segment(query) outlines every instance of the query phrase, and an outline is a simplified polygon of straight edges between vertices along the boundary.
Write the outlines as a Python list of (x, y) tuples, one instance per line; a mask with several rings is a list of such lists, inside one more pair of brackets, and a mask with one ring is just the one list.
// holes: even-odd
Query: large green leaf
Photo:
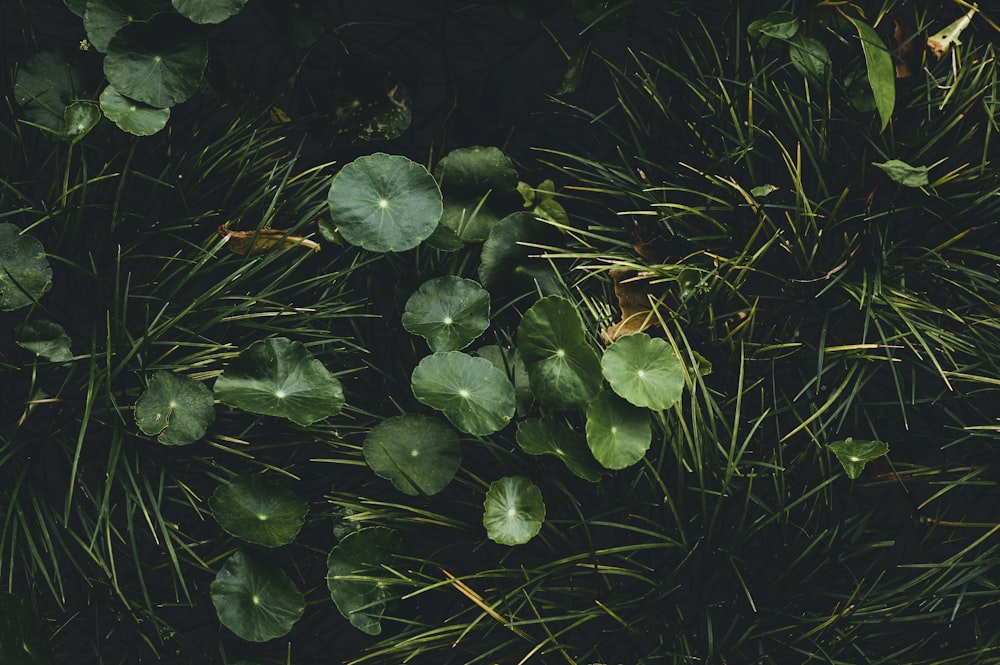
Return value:
[(483, 286), (490, 289), (515, 287), (519, 292), (540, 290), (542, 294), (554, 294), (560, 289), (555, 269), (547, 260), (537, 257), (542, 250), (528, 245), (550, 245), (554, 240), (553, 228), (529, 212), (518, 212), (507, 216), (493, 226), (483, 246), (480, 259), (479, 276)]
[(345, 536), (329, 553), (327, 581), (331, 596), (339, 611), (353, 625), (369, 635), (378, 635), (381, 631), (381, 619), (385, 609), (385, 601), (392, 596), (392, 584), (395, 578), (383, 568), (390, 565), (400, 547), (400, 540), (395, 531), (384, 527), (363, 528)]
[(843, 467), (849, 478), (854, 479), (860, 476), (863, 469), (868, 462), (888, 454), (889, 448), (887, 443), (879, 441), (873, 441), (855, 440), (849, 437), (845, 440), (830, 443), (827, 447), (833, 452)]
[(0, 591), (0, 662), (4, 665), (51, 665), (53, 660), (48, 641), (47, 631), (42, 621), (31, 612), (21, 599), (11, 594)]
[(559, 409), (571, 409), (581, 407), (590, 401), (600, 390), (602, 379), (600, 359), (587, 340), (581, 317), (572, 302), (560, 296), (548, 296), (539, 300), (525, 314), (517, 331), (517, 347), (528, 371), (531, 387), (537, 398), (547, 405)]
[(872, 26), (859, 19), (848, 17), (858, 32), (861, 41), (866, 63), (868, 78), (874, 97), (877, 110), (881, 119), (881, 130), (884, 131), (891, 119), (895, 104), (896, 92), (895, 66), (893, 56)]
[(203, 77), (208, 59), (207, 43), (199, 28), (176, 14), (161, 14), (145, 23), (133, 23), (121, 29), (110, 41), (104, 63), (104, 72), (109, 82), (120, 94), (155, 107), (164, 108), (186, 101), (197, 89)]
[(146, 390), (135, 405), (135, 417), (140, 430), (147, 435), (156, 436), (160, 443), (166, 445), (187, 445), (200, 440), (215, 418), (214, 397), (204, 384), (189, 377), (167, 371), (159, 371), (151, 379)]
[(408, 298), (402, 318), (403, 327), (408, 331), (424, 337), (434, 352), (459, 350), (467, 346), (489, 327), (490, 295), (478, 283), (456, 276), (443, 276), (425, 282)]
[(17, 226), (7, 223), (0, 223), (0, 309), (8, 311), (27, 306), (35, 302), (52, 286), (52, 271), (41, 243), (33, 237), (21, 233)]
[(241, 11), (246, 4), (248, 0), (171, 0), (174, 7), (179, 13), (195, 23), (204, 24), (215, 24), (220, 23)]
[(215, 396), (220, 402), (252, 413), (282, 417), (304, 426), (339, 413), (344, 403), (342, 385), (301, 343), (280, 337), (256, 342), (239, 354), (218, 378), (214, 387)]
[(107, 86), (100, 96), (100, 107), (105, 116), (114, 123), (122, 130), (137, 136), (150, 136), (160, 131), (166, 124), (170, 116), (170, 108), (156, 108), (128, 98), (120, 94), (112, 86)]
[(328, 195), (328, 200), (332, 221), (320, 220), (320, 230), (327, 239), (332, 240), (338, 234), (351, 244), (376, 252), (396, 252), (412, 249), (434, 232), (442, 213), (441, 193), (431, 174), (422, 166), (402, 156), (375, 153), (355, 160), (347, 165), (333, 178)]
[(148, 21), (156, 15), (170, 10), (170, 0), (87, 0), (84, 16), (84, 26), (90, 44), (99, 51), (106, 52), (113, 37), (124, 27), (133, 23), (140, 23)]
[(509, 157), (496, 147), (473, 146), (453, 150), (438, 162), (434, 170), (434, 174), (443, 192), (450, 196), (473, 199), (484, 195), (489, 191), (510, 191), (516, 188), (518, 175)]
[(617, 394), (636, 406), (659, 410), (667, 409), (674, 405), (681, 397), (684, 386), (684, 371), (679, 358), (670, 345), (664, 339), (648, 337), (644, 332), (621, 337), (606, 349), (601, 362), (604, 376)]
[(405, 494), (430, 496), (440, 492), (453, 478), (461, 463), (461, 450), (458, 437), (453, 430), (437, 420), (423, 415), (408, 414), (386, 419), (370, 430), (364, 442), (363, 450), (366, 462), (378, 476), (390, 480), (394, 486)]
[(16, 330), (16, 343), (35, 354), (53, 362), (66, 362), (72, 359), (73, 355), (70, 349), (71, 340), (61, 325), (47, 320), (32, 320), (22, 323)]
[(65, 129), (65, 109), (75, 100), (84, 95), (86, 81), (82, 68), (71, 62), (57, 51), (45, 51), (34, 56), (18, 69), (14, 87), (14, 95), (23, 116), (26, 120), (62, 135)]
[(303, 614), (305, 606), (304, 596), (280, 567), (258, 555), (246, 550), (240, 550), (227, 559), (210, 586), (211, 597), (220, 622), (242, 639), (254, 642), (264, 642), (287, 634)]
[(516, 442), (527, 453), (533, 455), (551, 454), (562, 460), (572, 473), (590, 482), (598, 482), (603, 474), (603, 469), (596, 461), (587, 444), (586, 437), (574, 430), (565, 423), (552, 416), (545, 416), (541, 418), (524, 420), (518, 426), (516, 434)]
[(411, 384), (414, 395), (419, 401), (441, 411), (460, 431), (470, 434), (484, 436), (502, 429), (514, 415), (516, 405), (514, 388), (507, 376), (486, 359), (472, 357), (460, 351), (433, 354), (422, 359), (412, 373)]
[(539, 533), (545, 518), (546, 510), (541, 493), (537, 486), (524, 477), (515, 476), (501, 478), (491, 483), (484, 502), (483, 524), (490, 539), (500, 544), (513, 546), (526, 543)]
[(630, 404), (612, 392), (604, 390), (587, 407), (586, 437), (588, 445), (596, 460), (604, 467), (610, 469), (623, 469), (641, 460), (651, 444), (651, 431), (649, 411)]
[(216, 520), (227, 533), (243, 540), (268, 547), (279, 547), (293, 542), (301, 529), (308, 510), (308, 503), (292, 491), (266, 479), (257, 474), (237, 476), (226, 484), (218, 486), (209, 500), (209, 505)]

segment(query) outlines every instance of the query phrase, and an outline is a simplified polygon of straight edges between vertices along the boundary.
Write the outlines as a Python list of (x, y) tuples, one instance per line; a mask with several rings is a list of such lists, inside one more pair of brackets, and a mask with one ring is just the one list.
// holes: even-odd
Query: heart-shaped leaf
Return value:
[(67, 362), (73, 358), (70, 348), (71, 340), (60, 324), (45, 320), (32, 320), (23, 323), (16, 330), (16, 343), (35, 354), (53, 362)]
[(173, 7), (182, 15), (195, 23), (204, 24), (215, 24), (220, 23), (240, 12), (246, 4), (248, 0), (172, 0)]
[(252, 413), (282, 417), (304, 426), (339, 413), (344, 403), (342, 385), (301, 343), (280, 337), (256, 342), (239, 354), (218, 378), (214, 387), (215, 396), (220, 402)]
[(648, 410), (630, 404), (612, 392), (604, 390), (587, 407), (586, 437), (588, 445), (596, 460), (604, 467), (610, 469), (623, 469), (641, 460), (651, 444), (651, 428)]
[(596, 461), (587, 444), (586, 437), (575, 431), (563, 422), (550, 415), (541, 418), (524, 420), (518, 426), (516, 436), (517, 443), (527, 453), (532, 455), (553, 454), (562, 460), (572, 473), (589, 482), (598, 482), (603, 474), (603, 469)]
[(390, 480), (394, 486), (405, 494), (430, 496), (439, 492), (450, 483), (461, 463), (461, 450), (458, 437), (453, 430), (437, 420), (423, 415), (409, 414), (386, 419), (370, 430), (364, 442), (364, 454), (366, 462), (378, 476)]
[(403, 327), (408, 331), (424, 337), (434, 352), (459, 350), (467, 346), (489, 327), (490, 295), (478, 283), (456, 276), (444, 276), (424, 282), (408, 299), (402, 318)]
[(66, 107), (64, 115), (64, 135), (72, 144), (81, 140), (98, 124), (102, 115), (98, 104), (90, 101), (75, 101)]
[(135, 405), (135, 417), (140, 430), (147, 435), (155, 436), (162, 445), (187, 445), (200, 440), (215, 419), (214, 400), (212, 394), (204, 384), (189, 377), (167, 371), (159, 371), (151, 379), (146, 390)]
[(843, 467), (849, 478), (853, 479), (858, 478), (867, 463), (885, 455), (889, 452), (888, 444), (880, 441), (857, 441), (850, 437), (844, 440), (831, 443), (826, 446), (833, 452)]
[(320, 230), (327, 239), (333, 241), (336, 233), (351, 244), (374, 252), (397, 252), (412, 249), (433, 233), (441, 217), (443, 207), (440, 190), (430, 173), (422, 166), (402, 156), (375, 153), (355, 160), (346, 166), (333, 178), (328, 195), (328, 200), (332, 221), (320, 220)]
[(416, 398), (423, 403), (441, 411), (461, 431), (472, 435), (484, 436), (502, 429), (513, 417), (516, 405), (514, 387), (503, 372), (497, 369), (486, 359), (472, 357), (460, 351), (433, 354), (424, 358), (413, 371), (411, 378), (411, 387)]
[(381, 631), (381, 619), (385, 610), (385, 601), (392, 596), (392, 585), (395, 578), (382, 567), (390, 565), (400, 547), (400, 539), (394, 530), (383, 527), (372, 527), (349, 533), (329, 552), (327, 583), (333, 600), (341, 614), (353, 625), (369, 635), (378, 635)]
[(35, 302), (51, 287), (52, 271), (41, 243), (32, 236), (22, 234), (16, 226), (8, 223), (0, 223), (0, 309), (8, 311), (27, 306)]
[(555, 233), (551, 226), (537, 219), (534, 214), (526, 212), (516, 212), (502, 219), (490, 230), (489, 235), (483, 246), (480, 259), (479, 276), (483, 286), (490, 289), (516, 287), (520, 292), (540, 290), (544, 294), (554, 294), (560, 289), (556, 271), (548, 261), (537, 256), (542, 250), (528, 246), (552, 244)]
[(48, 642), (48, 632), (40, 619), (32, 613), (21, 599), (11, 594), (0, 591), (0, 663), (7, 665), (51, 665), (53, 659)]
[(15, 98), (25, 119), (61, 135), (65, 132), (65, 109), (76, 99), (83, 96), (86, 88), (86, 80), (82, 68), (71, 62), (57, 51), (45, 51), (34, 56), (18, 69), (14, 87)]
[(121, 130), (137, 136), (150, 136), (164, 128), (170, 116), (170, 108), (156, 108), (128, 98), (120, 94), (112, 86), (107, 86), (100, 96), (100, 107), (105, 116), (117, 125)]
[(514, 546), (526, 543), (539, 533), (545, 518), (546, 510), (539, 488), (526, 478), (518, 476), (501, 478), (491, 483), (485, 499), (483, 523), (489, 538), (499, 544)]
[(606, 349), (601, 362), (604, 376), (609, 382), (614, 392), (636, 406), (664, 411), (674, 405), (681, 397), (684, 386), (684, 372), (680, 360), (670, 345), (663, 339), (650, 337), (642, 332), (620, 338)]
[(308, 503), (294, 492), (255, 474), (236, 477), (227, 484), (219, 485), (209, 500), (209, 505), (216, 520), (227, 533), (243, 540), (268, 547), (279, 547), (293, 542), (301, 529), (308, 510)]
[(220, 622), (242, 639), (254, 642), (264, 642), (287, 634), (303, 614), (305, 606), (304, 596), (281, 568), (273, 563), (249, 551), (240, 550), (227, 559), (210, 586), (211, 597)]
[(533, 392), (546, 405), (559, 409), (573, 409), (587, 404), (600, 390), (602, 379), (600, 359), (588, 342), (581, 317), (572, 302), (560, 296), (547, 296), (534, 304), (525, 314), (518, 328), (517, 337), (518, 350), (525, 363)]
[(121, 29), (110, 41), (104, 63), (104, 72), (109, 82), (120, 94), (155, 107), (164, 108), (186, 101), (195, 91), (202, 80), (208, 59), (207, 43), (197, 27), (176, 14), (161, 14), (145, 23), (133, 23)]
[(127, 25), (149, 21), (153, 16), (170, 10), (170, 0), (87, 0), (84, 16), (84, 26), (90, 44), (100, 52), (106, 52), (113, 37)]

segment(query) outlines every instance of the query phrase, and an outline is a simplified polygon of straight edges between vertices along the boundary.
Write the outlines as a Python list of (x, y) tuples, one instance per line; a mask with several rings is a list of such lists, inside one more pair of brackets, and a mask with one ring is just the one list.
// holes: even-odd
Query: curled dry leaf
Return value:
[(228, 221), (219, 227), (217, 231), (220, 236), (226, 239), (226, 246), (232, 253), (244, 256), (260, 254), (279, 246), (283, 248), (298, 245), (317, 251), (321, 250), (320, 245), (316, 242), (300, 236), (287, 235), (287, 230), (266, 228), (257, 230), (239, 231), (230, 230)]
[(978, 4), (974, 3), (966, 14), (948, 25), (940, 31), (928, 37), (927, 42), (928, 47), (937, 58), (941, 58), (944, 54), (948, 52), (953, 44), (962, 44), (959, 38), (964, 29), (969, 26), (973, 17), (978, 10)]
[(602, 338), (606, 344), (610, 344), (621, 337), (643, 331), (656, 324), (652, 303), (657, 300), (659, 289), (649, 282), (650, 274), (622, 268), (613, 268), (609, 272), (614, 284), (614, 288), (621, 313), (621, 320), (602, 331)]
[(896, 14), (892, 16), (894, 24), (893, 36), (897, 46), (897, 58), (895, 64), (895, 72), (896, 78), (906, 78), (912, 76), (914, 67), (919, 65), (920, 52), (918, 48), (918, 42), (914, 37), (916, 33), (915, 25)]

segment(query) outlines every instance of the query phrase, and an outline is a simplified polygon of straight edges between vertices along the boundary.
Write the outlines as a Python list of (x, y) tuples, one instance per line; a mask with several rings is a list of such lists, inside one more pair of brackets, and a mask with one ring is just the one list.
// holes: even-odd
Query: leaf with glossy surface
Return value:
[(478, 283), (456, 276), (444, 276), (424, 282), (408, 299), (402, 318), (403, 328), (426, 339), (432, 351), (438, 352), (459, 350), (467, 346), (484, 332), (489, 325), (490, 295)]
[(83, 96), (86, 82), (83, 70), (56, 51), (47, 51), (35, 55), (19, 68), (15, 79), (14, 92), (16, 101), (21, 108), (21, 114), (27, 120), (62, 135), (65, 128), (65, 109), (77, 98)]
[(572, 302), (562, 296), (549, 296), (539, 300), (524, 315), (517, 331), (517, 348), (526, 365), (532, 390), (538, 399), (547, 405), (559, 409), (571, 409), (583, 406), (599, 392), (602, 381), (600, 358), (588, 342), (581, 317)]
[(149, 382), (146, 390), (135, 404), (135, 418), (140, 430), (147, 435), (155, 436), (162, 445), (188, 445), (201, 439), (215, 418), (213, 395), (204, 384), (189, 377), (167, 371), (158, 371)]
[(256, 342), (240, 353), (217, 379), (214, 388), (215, 397), (223, 403), (252, 413), (282, 417), (304, 426), (339, 413), (344, 403), (343, 391), (340, 382), (301, 343), (280, 337)]
[(511, 191), (517, 187), (517, 173), (509, 157), (496, 147), (473, 146), (453, 150), (438, 162), (433, 173), (444, 193), (458, 197), (477, 198), (491, 191)]
[(879, 168), (894, 181), (908, 187), (920, 187), (929, 184), (929, 171), (930, 167), (925, 166), (917, 167), (912, 166), (900, 160), (893, 159), (882, 163), (873, 163), (873, 165)]
[(101, 94), (99, 99), (101, 110), (107, 118), (116, 124), (121, 130), (137, 136), (151, 136), (164, 128), (170, 116), (170, 108), (156, 108), (128, 98), (122, 95), (111, 86), (107, 86)]
[(652, 434), (648, 410), (630, 404), (612, 392), (604, 390), (587, 407), (586, 437), (588, 445), (596, 460), (604, 467), (610, 469), (623, 469), (641, 460), (650, 446)]
[(451, 481), (461, 464), (461, 450), (458, 437), (453, 430), (434, 418), (416, 414), (407, 414), (387, 419), (371, 429), (364, 441), (364, 457), (370, 468), (379, 476), (388, 480), (403, 493), (413, 496), (431, 496), (443, 490)]
[(650, 337), (642, 332), (620, 338), (606, 349), (601, 362), (603, 374), (615, 392), (633, 405), (658, 410), (665, 410), (674, 405), (681, 397), (684, 386), (684, 371), (679, 358), (670, 345), (663, 339)]
[(848, 477), (852, 479), (858, 478), (867, 463), (888, 454), (889, 448), (887, 443), (879, 441), (857, 441), (850, 437), (845, 440), (830, 443), (827, 447), (833, 452), (843, 467)]
[(33, 320), (22, 323), (16, 330), (16, 344), (52, 362), (67, 362), (73, 358), (70, 348), (71, 340), (61, 325), (47, 320)]
[(53, 659), (48, 642), (47, 631), (42, 621), (34, 615), (20, 598), (0, 590), (0, 663), (7, 665), (52, 665)]
[(265, 642), (287, 634), (303, 614), (305, 606), (304, 596), (282, 569), (273, 563), (247, 550), (240, 550), (227, 559), (210, 586), (211, 597), (220, 622), (240, 638), (254, 642)]
[(330, 241), (334, 231), (351, 244), (374, 252), (397, 252), (412, 249), (434, 232), (443, 211), (440, 189), (431, 174), (422, 166), (402, 156), (375, 153), (355, 160), (347, 165), (333, 178), (328, 195), (328, 200), (332, 221), (320, 220), (320, 229)]
[(541, 418), (524, 420), (518, 426), (516, 436), (517, 443), (525, 452), (531, 455), (551, 454), (562, 460), (570, 471), (579, 477), (590, 482), (598, 482), (603, 474), (603, 470), (591, 453), (585, 436), (575, 431), (563, 422), (551, 416), (546, 416)]
[(889, 125), (894, 108), (896, 95), (895, 66), (893, 56), (884, 43), (873, 28), (862, 20), (848, 17), (858, 32), (865, 58), (868, 78), (881, 121), (881, 132)]
[(87, 0), (83, 21), (89, 42), (95, 48), (102, 53), (107, 51), (110, 41), (122, 28), (133, 23), (140, 23), (148, 21), (156, 15), (170, 10), (169, 0)]
[(110, 41), (104, 63), (104, 72), (110, 84), (122, 95), (159, 108), (165, 108), (185, 101), (195, 92), (203, 77), (208, 58), (207, 42), (197, 27), (179, 16), (172, 14), (162, 14), (145, 23), (133, 23), (121, 29)]
[(47, 260), (44, 248), (38, 240), (31, 236), (21, 233), (17, 226), (7, 223), (0, 223), (0, 309), (8, 311), (27, 306), (35, 302), (52, 286), (52, 270)]
[(384, 527), (362, 528), (347, 535), (329, 552), (327, 582), (331, 597), (340, 612), (354, 626), (369, 635), (378, 635), (381, 631), (381, 619), (385, 609), (385, 601), (392, 596), (391, 588), (395, 578), (382, 567), (391, 565), (401, 544), (399, 536), (393, 530)]
[(227, 533), (243, 540), (268, 547), (279, 547), (293, 542), (301, 529), (308, 510), (308, 503), (292, 491), (266, 479), (258, 474), (237, 476), (226, 484), (218, 486), (208, 501), (215, 519)]
[(195, 23), (202, 24), (216, 24), (224, 21), (240, 12), (246, 4), (248, 0), (171, 0), (174, 7), (181, 15)]
[(547, 245), (553, 242), (555, 233), (552, 227), (536, 218), (534, 214), (526, 212), (516, 212), (502, 219), (491, 229), (482, 249), (478, 273), (483, 286), (487, 288), (502, 288), (512, 284), (523, 291), (540, 290), (544, 294), (554, 294), (560, 289), (555, 269), (548, 261), (537, 256), (542, 251), (526, 245)]
[(416, 398), (423, 403), (442, 412), (460, 431), (477, 436), (484, 436), (500, 430), (508, 424), (515, 412), (515, 392), (513, 386), (504, 373), (496, 368), (486, 359), (473, 357), (461, 352), (434, 353), (422, 359), (411, 375), (411, 387)]
[(485, 499), (483, 523), (489, 538), (496, 543), (510, 546), (524, 544), (531, 540), (540, 530), (545, 518), (546, 511), (540, 489), (526, 478), (518, 476), (501, 478), (491, 483)]

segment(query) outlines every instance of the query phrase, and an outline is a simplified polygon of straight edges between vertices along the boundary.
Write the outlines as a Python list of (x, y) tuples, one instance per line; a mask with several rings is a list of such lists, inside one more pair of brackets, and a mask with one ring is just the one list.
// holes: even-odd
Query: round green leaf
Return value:
[(857, 441), (850, 437), (845, 440), (828, 444), (828, 448), (835, 454), (849, 478), (854, 479), (860, 476), (863, 469), (868, 462), (888, 454), (889, 448), (887, 443), (879, 441)]
[(308, 510), (308, 504), (294, 492), (255, 474), (235, 477), (230, 483), (218, 486), (209, 500), (209, 505), (216, 520), (227, 533), (243, 540), (268, 547), (279, 547), (293, 542), (301, 529)]
[(461, 463), (461, 451), (458, 437), (453, 430), (433, 418), (421, 415), (402, 415), (385, 420), (370, 430), (364, 442), (364, 454), (366, 462), (378, 476), (390, 480), (395, 487), (404, 493), (413, 496), (421, 495), (428, 496), (438, 493), (452, 480)]
[(207, 43), (197, 28), (181, 17), (173, 14), (162, 14), (145, 23), (133, 23), (121, 29), (110, 41), (104, 63), (104, 72), (110, 84), (121, 94), (155, 107), (164, 108), (186, 101), (195, 91), (202, 80), (208, 59)]
[(504, 192), (516, 189), (518, 175), (509, 157), (496, 147), (473, 146), (453, 150), (439, 161), (433, 172), (443, 192), (457, 197), (478, 198), (490, 191)]
[(80, 141), (97, 125), (101, 118), (101, 112), (98, 104), (90, 101), (76, 101), (67, 106), (64, 115), (64, 136), (73, 143)]
[(19, 597), (0, 591), (0, 663), (7, 665), (49, 665), (54, 662), (48, 642), (48, 632), (40, 619), (34, 615)]
[(518, 425), (516, 436), (517, 444), (527, 453), (533, 455), (553, 454), (562, 460), (572, 473), (589, 482), (598, 482), (603, 474), (603, 470), (597, 463), (587, 444), (586, 437), (578, 433), (564, 423), (551, 416), (523, 421)]
[(155, 436), (162, 445), (187, 445), (200, 440), (215, 418), (213, 395), (204, 384), (189, 377), (167, 371), (159, 371), (151, 379), (146, 390), (135, 405), (135, 418), (140, 430), (147, 435)]
[(45, 320), (35, 320), (22, 323), (16, 330), (16, 343), (35, 354), (53, 362), (68, 362), (73, 356), (70, 348), (71, 340), (61, 325)]
[(596, 460), (604, 467), (610, 469), (623, 469), (641, 460), (651, 443), (651, 429), (648, 411), (630, 404), (611, 392), (604, 390), (587, 407), (586, 437), (588, 445)]
[(301, 343), (280, 337), (256, 342), (241, 352), (218, 378), (214, 387), (215, 396), (220, 402), (252, 413), (282, 417), (306, 427), (316, 421), (339, 413), (344, 403), (342, 385)]
[(341, 614), (357, 628), (370, 635), (378, 635), (381, 631), (381, 619), (385, 609), (385, 602), (392, 594), (392, 584), (396, 579), (382, 567), (390, 564), (400, 547), (400, 539), (393, 530), (383, 527), (361, 529), (346, 535), (329, 553), (327, 583), (333, 600)]
[(501, 478), (491, 484), (485, 499), (483, 523), (490, 539), (497, 543), (512, 546), (526, 543), (539, 533), (545, 518), (546, 511), (540, 490), (534, 484), (524, 477), (515, 476)]
[(170, 108), (156, 108), (128, 98), (120, 94), (112, 86), (107, 86), (100, 96), (100, 107), (106, 117), (117, 125), (121, 130), (137, 136), (150, 136), (160, 131), (166, 124), (170, 116)]
[(264, 642), (287, 634), (303, 614), (305, 606), (305, 597), (281, 568), (273, 563), (248, 551), (240, 550), (227, 559), (210, 586), (211, 597), (220, 622), (240, 638), (254, 642)]
[(83, 20), (89, 43), (100, 52), (106, 52), (113, 37), (124, 27), (130, 24), (149, 21), (153, 16), (170, 10), (169, 0), (87, 0)]
[(537, 257), (541, 250), (527, 246), (531, 244), (551, 244), (553, 234), (552, 227), (536, 218), (534, 214), (526, 212), (516, 212), (502, 219), (491, 229), (482, 249), (479, 270), (480, 281), (485, 288), (506, 287), (512, 283), (523, 291), (540, 289), (543, 294), (554, 294), (559, 288), (556, 271), (548, 261)]
[(587, 341), (582, 319), (571, 301), (560, 296), (547, 296), (534, 304), (525, 314), (518, 328), (517, 339), (518, 350), (526, 365), (532, 390), (539, 400), (549, 406), (559, 409), (573, 409), (587, 404), (600, 390), (602, 379), (600, 360), (596, 352)]
[(246, 4), (247, 0), (172, 0), (173, 6), (179, 13), (195, 23), (204, 24), (215, 24), (220, 23), (241, 11)]
[(478, 283), (456, 276), (444, 276), (424, 282), (408, 299), (402, 318), (402, 324), (407, 331), (425, 338), (434, 352), (459, 350), (467, 346), (489, 327), (490, 296)]
[(433, 354), (422, 359), (412, 373), (411, 384), (414, 395), (421, 402), (441, 411), (460, 431), (474, 435), (484, 436), (502, 429), (513, 417), (515, 410), (515, 394), (513, 386), (504, 373), (496, 368), (486, 359), (472, 357), (460, 351)]
[(35, 302), (51, 287), (52, 271), (41, 243), (31, 236), (22, 234), (17, 226), (7, 223), (0, 223), (0, 309), (8, 311), (27, 306)]
[(667, 409), (674, 405), (681, 397), (684, 386), (684, 371), (679, 358), (670, 345), (663, 339), (650, 337), (644, 333), (637, 333), (620, 338), (606, 349), (601, 362), (604, 376), (609, 382), (613, 391), (636, 406), (659, 410)]
[(65, 128), (65, 109), (76, 99), (84, 95), (86, 84), (83, 71), (78, 65), (70, 63), (63, 55), (56, 51), (45, 51), (34, 56), (18, 69), (14, 88), (15, 98), (26, 120), (62, 135)]
[(442, 213), (441, 193), (434, 179), (424, 167), (402, 156), (375, 153), (355, 160), (343, 168), (332, 180), (328, 196), (332, 221), (320, 220), (320, 229), (328, 240), (337, 232), (350, 244), (375, 252), (405, 251), (414, 248), (434, 232)]

